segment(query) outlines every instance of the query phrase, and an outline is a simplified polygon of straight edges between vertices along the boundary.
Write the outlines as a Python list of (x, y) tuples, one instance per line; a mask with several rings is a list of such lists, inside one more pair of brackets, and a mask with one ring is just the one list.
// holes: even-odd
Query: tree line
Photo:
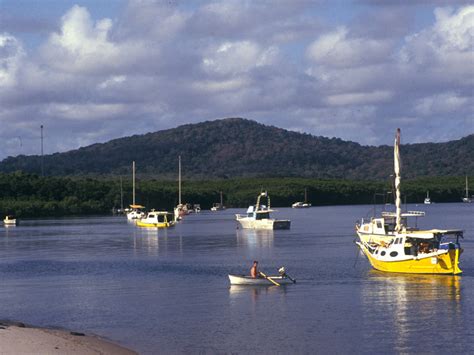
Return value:
[[(393, 202), (392, 185), (391, 181), (373, 181), (330, 179), (293, 178), (239, 178), (235, 179), (197, 180), (182, 181), (182, 202), (193, 204), (200, 204), (202, 209), (209, 209), (213, 203), (220, 201), (220, 191), (223, 191), (224, 203), (227, 207), (245, 208), (254, 203), (259, 191), (269, 191), (273, 207), (291, 206), (293, 202), (304, 200), (304, 193), (306, 189), (309, 202), (314, 206), (354, 204), (373, 204), (375, 195), (377, 203)], [(123, 204), (125, 208), (132, 203), (132, 179), (73, 177), (46, 177), (20, 172), (0, 174), (0, 216), (11, 214), (24, 218), (55, 216), (109, 214), (113, 208), (117, 209), (121, 207), (123, 194)], [(464, 177), (432, 177), (402, 181), (402, 196), (409, 203), (422, 203), (428, 189), (433, 202), (459, 202), (464, 193)], [(171, 180), (139, 179), (136, 188), (136, 202), (151, 208), (171, 211), (178, 201), (178, 183)]]

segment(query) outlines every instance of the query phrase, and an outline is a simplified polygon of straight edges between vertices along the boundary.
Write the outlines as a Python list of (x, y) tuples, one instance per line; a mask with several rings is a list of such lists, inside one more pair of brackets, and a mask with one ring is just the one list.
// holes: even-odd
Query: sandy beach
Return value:
[(104, 339), (91, 335), (63, 330), (38, 328), (29, 326), (18, 322), (0, 321), (0, 354), (85, 354), (110, 354), (125, 355), (138, 354), (133, 351), (112, 343)]

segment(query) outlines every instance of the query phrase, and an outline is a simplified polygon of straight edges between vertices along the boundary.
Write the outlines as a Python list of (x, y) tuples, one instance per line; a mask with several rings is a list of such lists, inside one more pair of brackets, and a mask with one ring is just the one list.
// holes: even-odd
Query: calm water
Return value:
[[(462, 261), (463, 276), (411, 276), (379, 273), (372, 270), (364, 257), (358, 255), (354, 243), (354, 222), (371, 211), (369, 206), (319, 207), (304, 210), (280, 209), (277, 215), (292, 219), (291, 231), (260, 232), (237, 230), (233, 216), (238, 210), (191, 215), (172, 230), (146, 231), (127, 223), (123, 217), (110, 217), (23, 221), (22, 225), (12, 228), (0, 228), (0, 318), (19, 320), (39, 326), (54, 326), (99, 334), (143, 353), (419, 353), (474, 353), (474, 204), (436, 204), (428, 206), (409, 207), (427, 211), (427, 216), (419, 220), (419, 226), (462, 228), (465, 232)], [(262, 272), (273, 273), (283, 264), (290, 275), (298, 279), (297, 284), (284, 287), (229, 287), (227, 273), (247, 273), (254, 259), (259, 260)]]

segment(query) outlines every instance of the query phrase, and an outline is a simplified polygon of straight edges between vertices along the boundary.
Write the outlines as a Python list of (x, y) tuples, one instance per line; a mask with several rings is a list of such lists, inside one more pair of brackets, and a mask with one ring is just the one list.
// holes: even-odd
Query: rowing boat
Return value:
[[(230, 274), (228, 275), (231, 285), (260, 285), (269, 286), (274, 284), (265, 278), (261, 277), (255, 278), (250, 277), (252, 276), (240, 275), (232, 275)], [(279, 275), (277, 276), (267, 276), (270, 278), (280, 284), (289, 284), (293, 283), (288, 277)]]

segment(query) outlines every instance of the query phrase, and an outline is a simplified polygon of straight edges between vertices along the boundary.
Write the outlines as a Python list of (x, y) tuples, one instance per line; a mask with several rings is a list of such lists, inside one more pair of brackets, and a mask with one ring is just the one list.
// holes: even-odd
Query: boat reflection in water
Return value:
[[(377, 352), (383, 347), (399, 352), (410, 353), (420, 348), (420, 342), (425, 353), (435, 353), (448, 344), (452, 353), (460, 353), (462, 349), (456, 349), (462, 344), (454, 339), (450, 339), (448, 334), (463, 334), (465, 325), (464, 315), (461, 309), (461, 300), (462, 292), (460, 276), (433, 275), (393, 274), (389, 275), (383, 272), (372, 270), (368, 274), (368, 280), (362, 288), (361, 302), (364, 307), (363, 318), (363, 323), (374, 327), (378, 331), (365, 334), (367, 350)], [(377, 342), (377, 338), (383, 340)]]
[(140, 229), (134, 229), (133, 234), (133, 249), (136, 251), (146, 251), (150, 255), (158, 255), (160, 248), (160, 241), (162, 245), (162, 248), (167, 246), (168, 233), (167, 229), (159, 229), (155, 228), (153, 229), (145, 228)]
[(273, 246), (274, 236), (274, 230), (267, 230), (245, 229), (236, 229), (237, 243), (238, 246), (244, 246), (250, 248), (269, 248)]

